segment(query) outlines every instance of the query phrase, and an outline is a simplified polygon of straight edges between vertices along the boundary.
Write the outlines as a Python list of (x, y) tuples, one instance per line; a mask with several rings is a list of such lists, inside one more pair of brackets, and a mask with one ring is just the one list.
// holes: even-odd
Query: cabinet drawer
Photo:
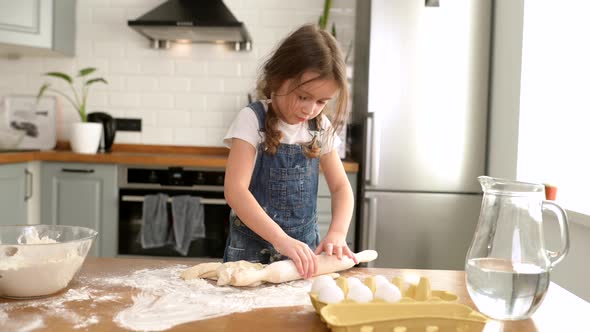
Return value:
[[(331, 194), (328, 185), (324, 176), (321, 172), (320, 175), (318, 179), (318, 197), (330, 197)], [(348, 173), (346, 174), (350, 183), (354, 194), (356, 191), (356, 186), (357, 180), (356, 182), (357, 173)]]
[(317, 200), (317, 213), (320, 214), (331, 214), (331, 198), (329, 197), (319, 197)]
[(320, 224), (328, 224), (328, 226), (331, 222), (331, 214), (318, 214), (317, 223)]
[[(329, 229), (329, 223), (327, 224), (320, 224), (322, 223), (318, 224), (318, 225), (320, 236), (320, 241), (323, 240), (327, 233)], [(354, 230), (350, 230), (347, 236), (346, 242), (349, 247), (350, 248), (354, 250)]]
[(329, 187), (323, 174), (320, 174), (319, 178), (318, 179), (318, 196), (321, 197), (329, 197), (330, 195)]
[(329, 223), (327, 224), (323, 224), (319, 223), (318, 226), (320, 234), (320, 241), (323, 240), (329, 229)]
[[(331, 194), (326, 180), (322, 172), (320, 175), (318, 181), (317, 219), (319, 229), (321, 238), (322, 240), (328, 232), (332, 219), (331, 206)], [(347, 242), (350, 248), (354, 250), (355, 226), (354, 222), (355, 218), (353, 213), (352, 219), (347, 236)], [(353, 193), (356, 197), (357, 173), (346, 173), (347, 176), (353, 190)]]

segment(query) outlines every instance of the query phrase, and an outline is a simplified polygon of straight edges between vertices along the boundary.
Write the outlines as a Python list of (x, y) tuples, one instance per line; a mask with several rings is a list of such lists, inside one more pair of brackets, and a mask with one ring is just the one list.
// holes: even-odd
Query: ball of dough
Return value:
[(391, 283), (381, 283), (383, 284), (377, 285), (376, 290), (374, 295), (375, 299), (379, 299), (383, 300), (387, 302), (396, 302), (400, 301), (402, 297), (400, 289), (395, 285)]
[(361, 285), (354, 285), (350, 287), (347, 295), (347, 298), (356, 302), (360, 303), (364, 303), (369, 302), (373, 300), (373, 294), (369, 287), (365, 286), (364, 284), (359, 284)]
[(348, 277), (347, 280), (348, 288), (351, 288), (356, 285), (363, 285), (362, 281), (359, 279), (355, 277)]
[(380, 275), (376, 275), (375, 277), (374, 275), (375, 286), (376, 288), (380, 286), (378, 285), (385, 284), (391, 284), (390, 280), (385, 277), (386, 276)]
[(338, 303), (344, 300), (344, 294), (342, 290), (335, 284), (327, 284), (322, 288), (320, 289), (318, 297), (318, 301), (325, 303)]
[(321, 275), (315, 278), (314, 278), (311, 289), (311, 293), (319, 294), (320, 290), (325, 286), (329, 284), (334, 284), (335, 286), (335, 282), (331, 276), (327, 275)]

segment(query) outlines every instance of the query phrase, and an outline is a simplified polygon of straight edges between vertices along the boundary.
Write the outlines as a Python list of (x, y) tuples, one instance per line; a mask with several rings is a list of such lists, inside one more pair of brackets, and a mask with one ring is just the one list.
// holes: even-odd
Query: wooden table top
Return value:
[[(133, 272), (145, 269), (159, 269), (181, 264), (189, 266), (196, 264), (194, 260), (170, 260), (123, 258), (100, 258), (88, 257), (80, 273), (69, 286), (67, 290), (78, 291), (100, 291), (114, 296), (115, 301), (97, 301), (91, 297), (82, 297), (68, 303), (63, 302), (65, 291), (44, 299), (26, 300), (16, 300), (0, 299), (0, 331), (67, 331), (71, 330), (106, 331), (129, 331), (114, 322), (115, 315), (133, 304), (133, 296), (138, 294), (138, 290), (132, 287), (94, 285), (88, 281), (91, 277), (100, 276), (105, 278), (130, 276)], [(310, 305), (298, 306), (261, 309), (204, 320), (190, 322), (174, 326), (169, 331), (329, 331)], [(590, 325), (586, 316), (590, 313), (590, 304), (552, 282), (542, 305), (531, 319), (511, 322), (490, 321), (484, 331), (515, 331), (522, 332), (545, 331), (590, 331)], [(354, 268), (340, 274), (347, 276), (355, 275), (361, 277), (380, 274), (388, 277), (403, 276), (424, 276), (430, 278), (432, 289), (444, 289), (459, 295), (459, 302), (475, 308), (466, 291), (463, 271), (421, 270), (409, 270), (366, 268)]]

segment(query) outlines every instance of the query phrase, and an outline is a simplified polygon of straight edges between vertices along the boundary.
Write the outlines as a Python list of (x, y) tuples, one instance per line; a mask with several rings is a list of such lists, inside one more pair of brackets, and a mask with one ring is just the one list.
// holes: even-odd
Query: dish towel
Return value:
[(166, 245), (169, 229), (167, 206), (168, 195), (162, 193), (155, 195), (148, 195), (144, 197), (143, 208), (143, 220), (140, 235), (140, 241), (143, 249), (161, 247)]
[(172, 212), (174, 239), (175, 250), (185, 257), (188, 253), (191, 241), (198, 238), (205, 238), (204, 208), (201, 202), (201, 198), (187, 195), (181, 195), (172, 197)]

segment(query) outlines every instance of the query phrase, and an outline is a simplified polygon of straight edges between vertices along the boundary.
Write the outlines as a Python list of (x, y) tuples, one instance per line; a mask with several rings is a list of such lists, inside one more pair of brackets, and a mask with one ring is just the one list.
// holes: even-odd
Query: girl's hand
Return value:
[(281, 254), (290, 258), (294, 263), (300, 275), (305, 279), (310, 278), (317, 273), (317, 267), (318, 263), (317, 258), (309, 246), (305, 243), (288, 236), (286, 236), (273, 245), (276, 250)]
[(329, 232), (326, 236), (320, 243), (316, 249), (314, 254), (320, 254), (323, 252), (325, 252), (327, 256), (336, 255), (338, 259), (341, 259), (343, 255), (347, 256), (353, 260), (358, 265), (358, 261), (353, 252), (349, 248), (346, 242), (345, 235), (338, 234), (334, 232)]

